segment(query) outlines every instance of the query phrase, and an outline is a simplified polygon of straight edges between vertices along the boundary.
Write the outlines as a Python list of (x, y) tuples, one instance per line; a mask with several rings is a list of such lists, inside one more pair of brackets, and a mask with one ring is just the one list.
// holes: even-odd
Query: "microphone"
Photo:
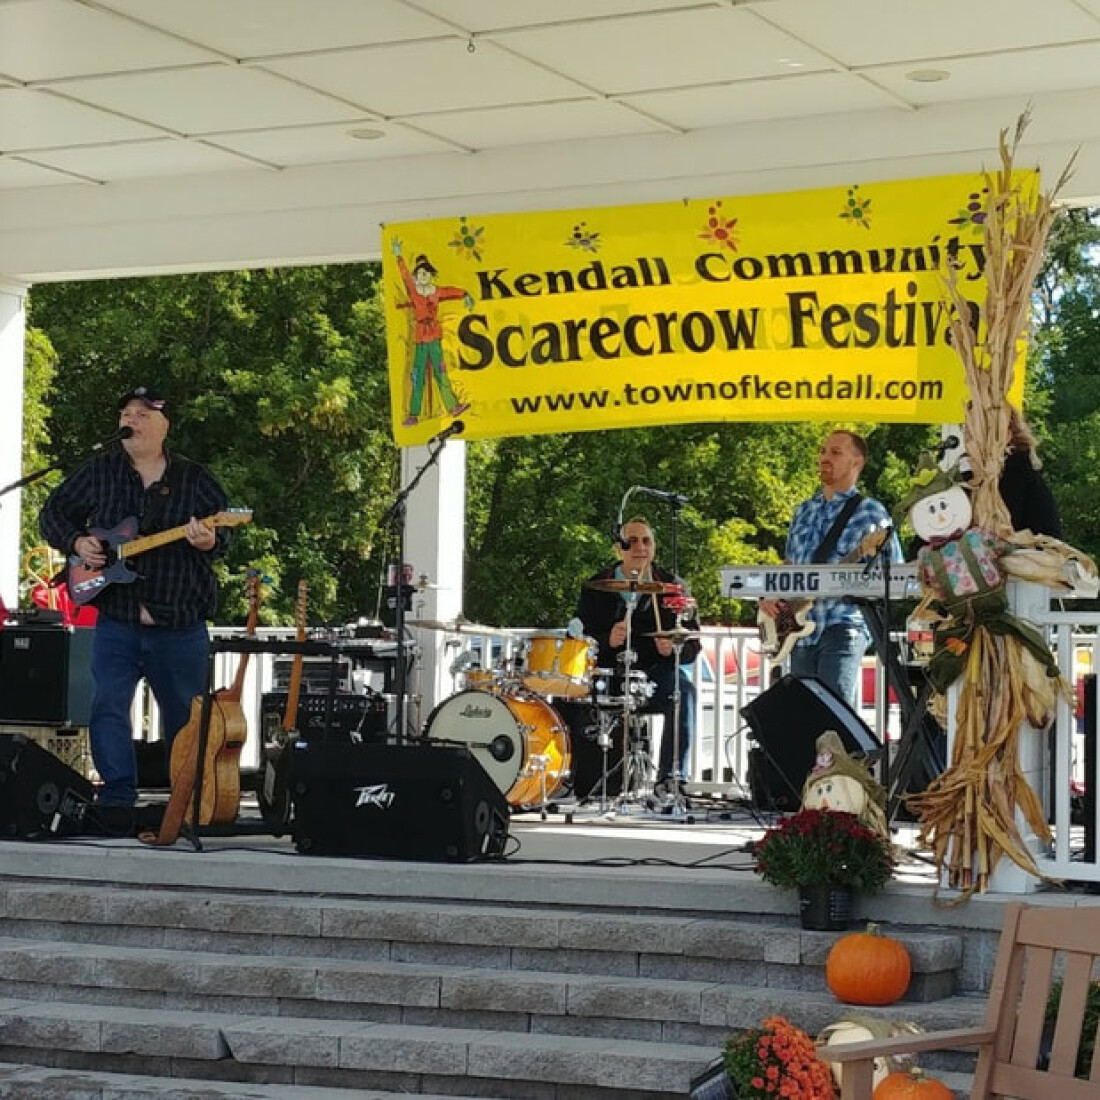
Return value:
[(961, 440), (958, 435), (952, 434), (943, 438), (936, 448), (937, 458), (942, 460), (948, 452), (960, 446)]
[(429, 445), (436, 443), (444, 443), (449, 439), (454, 436), (461, 433), (465, 430), (465, 423), (461, 420), (454, 420), (449, 426), (438, 433), (429, 440)]
[(115, 443), (132, 437), (134, 433), (133, 427), (128, 426), (124, 426), (111, 436), (101, 442), (94, 444), (91, 448), (91, 452), (97, 452)]
[(659, 490), (641, 486), (640, 490), (649, 494), (658, 499), (666, 501), (677, 506), (681, 506), (689, 502), (689, 498), (681, 494), (673, 492)]

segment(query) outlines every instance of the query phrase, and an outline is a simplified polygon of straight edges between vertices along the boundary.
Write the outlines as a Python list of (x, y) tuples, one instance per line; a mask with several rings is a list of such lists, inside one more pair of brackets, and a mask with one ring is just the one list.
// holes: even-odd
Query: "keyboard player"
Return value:
[[(864, 559), (862, 543), (877, 530), (889, 531), (890, 515), (881, 503), (860, 493), (856, 486), (867, 457), (867, 444), (859, 434), (840, 429), (829, 434), (818, 453), (819, 489), (796, 509), (787, 536), (784, 560), (793, 564), (856, 562)], [(848, 599), (821, 598), (813, 601), (803, 610), (813, 628), (796, 643), (791, 653), (790, 671), (795, 676), (814, 676), (858, 709), (861, 661), (872, 641), (859, 608)], [(763, 599), (759, 605), (761, 613), (781, 623), (790, 619), (790, 610), (783, 600)], [(899, 542), (891, 530), (888, 536), (891, 560), (903, 561)]]

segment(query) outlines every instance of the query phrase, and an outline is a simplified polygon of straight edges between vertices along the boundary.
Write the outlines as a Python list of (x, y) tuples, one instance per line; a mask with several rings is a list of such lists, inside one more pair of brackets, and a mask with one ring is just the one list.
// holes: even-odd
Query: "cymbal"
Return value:
[(611, 592), (633, 592), (645, 594), (659, 594), (663, 595), (682, 592), (681, 586), (658, 581), (633, 581), (628, 579), (610, 578), (598, 578), (585, 582), (585, 587), (598, 591)]
[(409, 619), (405, 621), (407, 625), (421, 628), (461, 634), (478, 635), (503, 634), (509, 633), (506, 629), (472, 622), (461, 617), (451, 620), (419, 619)]
[(701, 637), (701, 632), (688, 630), (681, 628), (672, 628), (674, 629), (652, 632), (645, 636), (657, 639), (667, 639), (674, 642), (697, 638)]

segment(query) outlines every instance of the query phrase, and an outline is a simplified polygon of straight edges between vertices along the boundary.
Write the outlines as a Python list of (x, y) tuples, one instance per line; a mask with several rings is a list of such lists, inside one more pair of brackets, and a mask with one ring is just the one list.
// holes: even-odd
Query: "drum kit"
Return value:
[[(684, 642), (698, 635), (681, 624), (696, 604), (679, 586), (663, 582), (611, 578), (588, 581), (588, 587), (625, 595), (627, 636), (617, 669), (596, 668), (597, 642), (571, 629), (522, 631), (496, 628), (464, 620), (409, 620), (409, 626), (467, 635), (520, 637), (525, 640), (520, 658), (488, 667), (454, 667), (464, 678), (464, 689), (441, 701), (429, 715), (422, 734), (426, 741), (466, 745), (473, 751), (514, 810), (539, 811), (545, 821), (550, 803), (566, 789), (573, 765), (569, 728), (553, 702), (589, 703), (596, 713), (596, 742), (603, 756), (599, 790), (599, 813), (608, 814), (609, 755), (616, 730), (622, 737), (622, 778), (615, 812), (628, 813), (633, 805), (656, 808), (652, 791), (653, 762), (649, 754), (642, 713), (654, 688), (644, 670), (635, 668), (637, 657), (631, 646), (633, 614), (640, 594), (667, 597), (662, 601), (675, 615), (675, 626), (648, 635), (671, 641), (677, 666)], [(683, 817), (686, 809), (679, 770), (671, 775), (670, 793), (660, 812)], [(679, 676), (675, 676), (672, 703), (673, 761), (679, 761)]]

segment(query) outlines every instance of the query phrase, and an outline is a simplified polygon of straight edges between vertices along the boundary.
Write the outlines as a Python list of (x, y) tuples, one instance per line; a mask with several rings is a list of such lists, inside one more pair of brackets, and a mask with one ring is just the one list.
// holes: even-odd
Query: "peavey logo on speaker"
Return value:
[(357, 800), (354, 808), (359, 808), (367, 806), (377, 806), (387, 810), (394, 802), (396, 795), (394, 791), (390, 790), (386, 783), (353, 788), (357, 793)]
[(458, 713), (458, 717), (481, 719), (487, 719), (492, 717), (492, 712), (488, 707), (472, 703), (467, 703)]

